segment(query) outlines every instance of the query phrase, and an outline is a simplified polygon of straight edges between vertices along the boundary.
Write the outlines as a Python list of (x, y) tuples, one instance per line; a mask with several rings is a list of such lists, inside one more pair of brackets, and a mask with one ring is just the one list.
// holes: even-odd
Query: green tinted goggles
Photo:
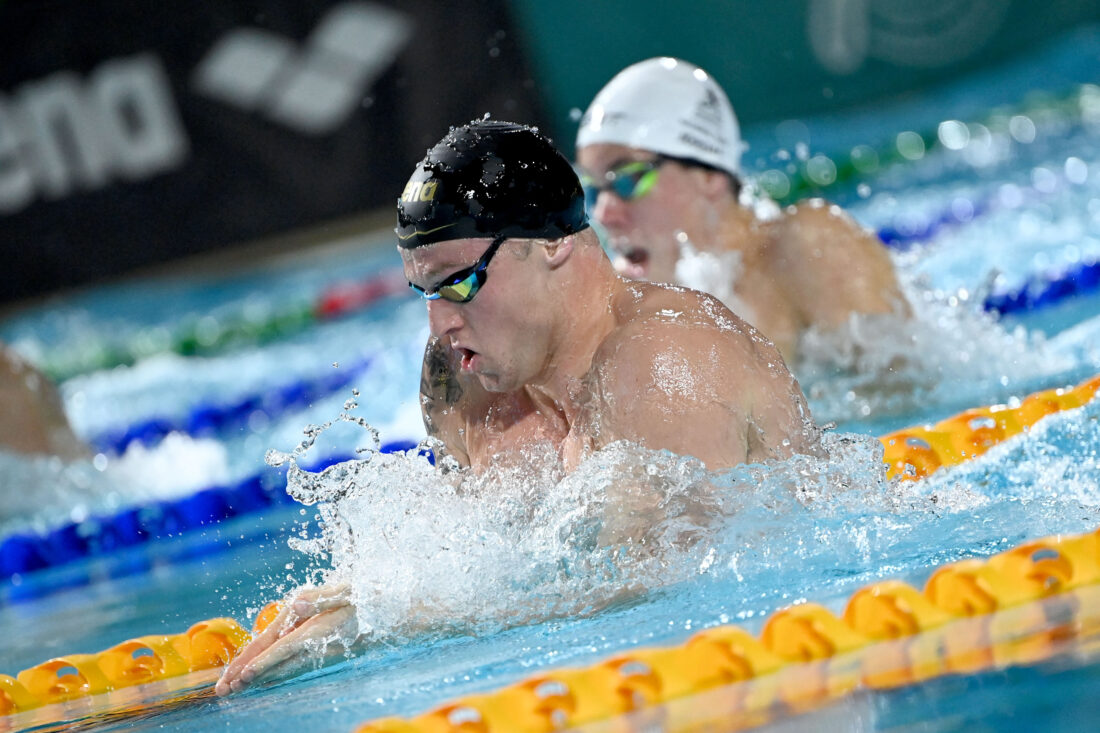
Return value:
[(660, 166), (666, 159), (659, 156), (655, 159), (643, 161), (632, 161), (616, 167), (603, 174), (602, 181), (585, 173), (579, 174), (585, 197), (585, 202), (589, 212), (594, 210), (600, 192), (607, 191), (625, 201), (634, 200), (648, 193), (656, 184)]

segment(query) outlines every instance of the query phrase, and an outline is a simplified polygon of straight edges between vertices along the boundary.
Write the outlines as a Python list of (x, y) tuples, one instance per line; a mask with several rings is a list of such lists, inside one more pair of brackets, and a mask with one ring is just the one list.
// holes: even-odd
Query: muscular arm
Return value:
[(860, 228), (854, 220), (837, 207), (816, 201), (797, 205), (778, 225), (779, 264), (791, 295), (795, 298), (807, 323), (832, 328), (842, 326), (852, 313), (908, 313), (908, 306), (901, 291), (888, 251), (872, 234)]
[(454, 366), (453, 352), (436, 338), (430, 337), (426, 346), (423, 362), (420, 392), (422, 414), (427, 434), (443, 442), (445, 453), (452, 456), (462, 465), (469, 465), (470, 461), (462, 431), (465, 422), (461, 407), (467, 390), (459, 379)]
[(712, 470), (750, 461), (789, 456), (792, 452), (810, 449), (812, 434), (805, 398), (773, 345), (748, 326), (737, 320), (713, 299), (705, 298), (708, 308), (722, 310), (726, 325), (718, 325), (703, 318), (693, 321), (689, 316), (660, 316), (624, 330), (601, 348), (595, 392), (599, 410), (599, 445), (625, 438), (655, 448), (698, 457)]

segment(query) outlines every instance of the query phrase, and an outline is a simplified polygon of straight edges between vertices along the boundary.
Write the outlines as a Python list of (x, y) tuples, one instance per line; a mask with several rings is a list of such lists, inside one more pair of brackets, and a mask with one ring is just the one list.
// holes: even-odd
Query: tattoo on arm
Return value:
[(463, 397), (463, 390), (452, 365), (452, 354), (436, 339), (431, 339), (427, 346), (424, 358), (421, 383), (421, 402), (425, 425), (429, 435), (437, 435), (439, 431), (434, 419), (444, 410), (455, 406)]

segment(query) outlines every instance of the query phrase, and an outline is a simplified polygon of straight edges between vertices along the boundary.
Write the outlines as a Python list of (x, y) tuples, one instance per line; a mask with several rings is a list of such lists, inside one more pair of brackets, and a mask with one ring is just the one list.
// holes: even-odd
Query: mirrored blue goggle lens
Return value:
[(467, 302), (473, 298), (480, 288), (482, 281), (478, 272), (474, 272), (455, 282), (443, 285), (434, 291), (430, 292), (413, 283), (409, 283), (410, 287), (426, 300), (443, 299), (452, 302)]
[(438, 290), (438, 295), (444, 299), (453, 302), (467, 302), (474, 297), (479, 289), (481, 284), (478, 272), (473, 272), (464, 278), (456, 282), (440, 286)]

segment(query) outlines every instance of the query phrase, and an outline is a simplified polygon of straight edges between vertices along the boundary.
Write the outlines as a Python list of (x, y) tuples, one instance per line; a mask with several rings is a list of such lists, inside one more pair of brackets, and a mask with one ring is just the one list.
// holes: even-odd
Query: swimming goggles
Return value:
[(602, 182), (597, 182), (597, 178), (583, 172), (579, 175), (584, 193), (586, 206), (590, 213), (594, 210), (600, 192), (607, 191), (625, 201), (634, 200), (648, 193), (656, 183), (659, 167), (667, 160), (662, 155), (650, 160), (627, 162), (604, 173)]
[(441, 299), (456, 303), (466, 303), (472, 300), (487, 280), (487, 268), (491, 259), (507, 237), (499, 234), (491, 243), (479, 260), (471, 266), (447, 276), (435, 288), (425, 289), (410, 282), (409, 286), (427, 300)]

